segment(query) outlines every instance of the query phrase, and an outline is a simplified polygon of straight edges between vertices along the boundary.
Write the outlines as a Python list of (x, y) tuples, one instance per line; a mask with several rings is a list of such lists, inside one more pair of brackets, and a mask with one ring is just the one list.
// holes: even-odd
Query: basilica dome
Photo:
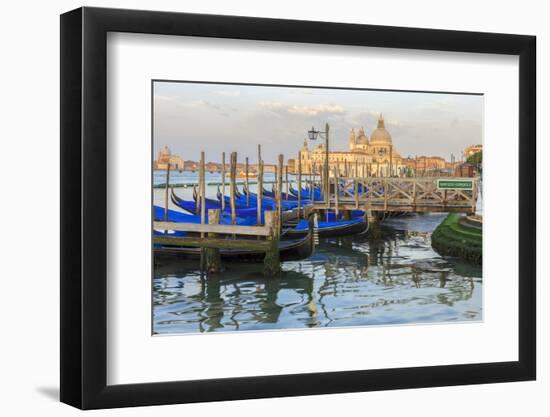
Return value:
[(366, 135), (363, 128), (361, 128), (358, 135), (356, 139), (356, 145), (368, 145), (369, 143), (368, 137)]
[(385, 128), (384, 120), (381, 114), (378, 121), (377, 128), (372, 132), (371, 137), (371, 145), (392, 145), (392, 139), (390, 134)]
[(160, 156), (162, 157), (166, 157), (171, 155), (171, 153), (170, 149), (166, 146), (164, 146), (164, 147), (159, 153)]

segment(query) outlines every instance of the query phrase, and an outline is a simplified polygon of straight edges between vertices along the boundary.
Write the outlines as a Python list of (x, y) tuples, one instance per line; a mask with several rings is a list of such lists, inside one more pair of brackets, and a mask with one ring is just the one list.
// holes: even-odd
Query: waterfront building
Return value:
[(170, 165), (170, 169), (183, 170), (184, 168), (184, 163), (183, 159), (179, 156), (172, 154), (169, 148), (166, 146), (160, 150), (158, 156), (157, 160), (153, 161), (153, 165), (154, 169), (162, 170), (166, 170)]
[[(376, 127), (372, 132), (369, 138), (362, 127), (357, 132), (352, 128), (349, 135), (347, 151), (329, 150), (328, 160), (331, 172), (337, 169), (341, 176), (404, 176), (406, 167), (402, 157), (394, 146), (391, 135), (386, 128), (381, 114)], [(302, 172), (307, 173), (313, 172), (320, 173), (325, 162), (325, 144), (321, 143), (310, 150), (306, 139), (300, 151)]]
[(417, 159), (417, 169), (418, 173), (432, 172), (436, 171), (440, 171), (446, 169), (446, 162), (444, 158), (437, 156), (418, 156)]
[(436, 174), (439, 175), (443, 175), (445, 174), (452, 175), (457, 164), (456, 162), (450, 162), (439, 156), (427, 156), (424, 155), (420, 156), (403, 158), (403, 164), (406, 166), (407, 172), (410, 176), (417, 175), (415, 176), (432, 175)]
[(291, 172), (292, 173), (297, 171), (297, 167), (295, 159), (290, 158), (287, 162), (289, 172)]

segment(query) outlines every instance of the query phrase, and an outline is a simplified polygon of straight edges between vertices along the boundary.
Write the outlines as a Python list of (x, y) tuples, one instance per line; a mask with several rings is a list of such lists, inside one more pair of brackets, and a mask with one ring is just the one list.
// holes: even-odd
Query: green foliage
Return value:
[(459, 214), (451, 213), (447, 217), (434, 231), (431, 238), (432, 242), (432, 246), (439, 254), (444, 255), (457, 256), (475, 263), (482, 264), (482, 231), (477, 229), (464, 227), (459, 222), (460, 218)]
[(471, 155), (467, 158), (467, 162), (469, 163), (478, 165), (482, 163), (482, 151), (481, 151)]

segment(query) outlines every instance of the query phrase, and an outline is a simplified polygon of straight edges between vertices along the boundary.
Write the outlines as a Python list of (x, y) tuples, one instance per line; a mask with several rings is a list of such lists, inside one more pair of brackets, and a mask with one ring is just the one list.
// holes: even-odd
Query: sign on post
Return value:
[(473, 190), (473, 180), (467, 179), (437, 179), (437, 188), (441, 190), (455, 189), (468, 190)]

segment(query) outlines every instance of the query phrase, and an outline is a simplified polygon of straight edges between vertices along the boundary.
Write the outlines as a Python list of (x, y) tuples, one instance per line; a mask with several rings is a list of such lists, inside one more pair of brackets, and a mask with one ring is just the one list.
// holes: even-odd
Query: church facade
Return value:
[(184, 163), (183, 159), (179, 156), (172, 154), (169, 148), (166, 146), (160, 150), (158, 156), (157, 160), (153, 161), (153, 169), (160, 170), (166, 170), (170, 165), (170, 169), (183, 170), (184, 168)]
[[(353, 127), (350, 132), (348, 141), (349, 151), (339, 151), (329, 150), (329, 165), (331, 172), (338, 170), (340, 176), (379, 176), (383, 177), (394, 176), (404, 176), (406, 167), (400, 154), (394, 147), (390, 133), (386, 130), (383, 118), (381, 114), (376, 126), (369, 138), (362, 127), (356, 132)], [(303, 173), (320, 173), (325, 162), (325, 144), (322, 143), (310, 150), (306, 139), (298, 157), (300, 161)]]

